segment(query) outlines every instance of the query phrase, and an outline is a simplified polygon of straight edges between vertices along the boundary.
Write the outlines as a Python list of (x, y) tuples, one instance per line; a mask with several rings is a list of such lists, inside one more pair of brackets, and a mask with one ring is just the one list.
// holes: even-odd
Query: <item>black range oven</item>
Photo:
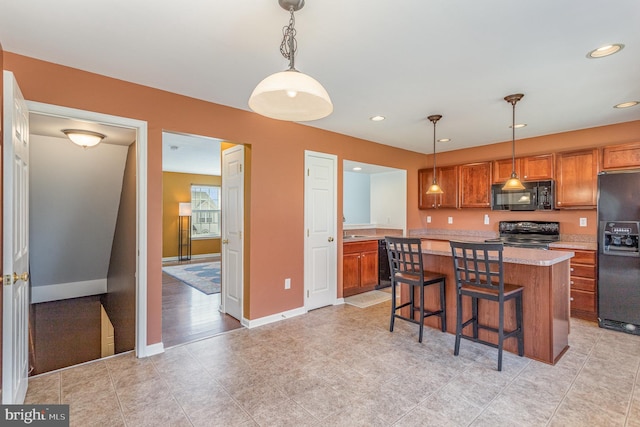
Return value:
[(506, 246), (541, 249), (549, 249), (549, 244), (558, 241), (560, 237), (558, 222), (532, 221), (499, 221), (499, 238), (495, 239), (487, 239), (487, 241), (496, 241), (501, 242)]

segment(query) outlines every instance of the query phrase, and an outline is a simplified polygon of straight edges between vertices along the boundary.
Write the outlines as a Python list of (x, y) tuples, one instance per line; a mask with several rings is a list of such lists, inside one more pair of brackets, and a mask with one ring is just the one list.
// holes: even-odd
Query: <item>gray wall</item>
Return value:
[(41, 302), (106, 292), (106, 282), (123, 180), (123, 176), (128, 147), (101, 143), (96, 147), (84, 149), (71, 143), (68, 139), (31, 135), (30, 164), (30, 263), (32, 294), (32, 302)]

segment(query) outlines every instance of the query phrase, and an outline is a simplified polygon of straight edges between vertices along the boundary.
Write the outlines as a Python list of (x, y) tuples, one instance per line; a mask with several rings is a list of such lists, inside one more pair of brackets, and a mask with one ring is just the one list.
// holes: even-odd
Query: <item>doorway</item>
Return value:
[[(146, 239), (140, 238), (146, 234), (146, 179), (146, 133), (146, 122), (32, 102), (28, 102), (30, 114), (31, 189), (29, 222), (31, 254), (31, 305), (30, 309), (32, 365), (36, 374), (135, 349), (138, 356), (144, 356), (146, 351)], [(76, 146), (63, 134), (63, 129), (78, 129), (103, 134), (103, 140), (91, 149)], [(105, 322), (115, 328), (110, 347), (103, 344)]]
[(221, 279), (223, 274), (222, 251), (222, 181), (221, 152), (224, 146), (231, 145), (215, 138), (164, 131), (163, 136), (163, 245), (162, 256), (163, 266), (162, 335), (165, 348), (212, 336), (241, 327), (240, 322), (224, 312), (223, 308)]

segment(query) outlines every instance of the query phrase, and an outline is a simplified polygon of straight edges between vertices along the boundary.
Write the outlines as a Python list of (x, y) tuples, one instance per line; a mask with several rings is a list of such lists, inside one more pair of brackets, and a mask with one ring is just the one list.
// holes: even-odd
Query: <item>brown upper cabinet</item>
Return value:
[[(549, 180), (554, 178), (553, 169), (553, 154), (546, 154), (544, 155), (524, 157), (515, 159), (515, 170), (519, 178), (525, 181), (532, 181)], [(511, 176), (512, 170), (512, 159), (504, 159), (493, 161), (493, 183), (505, 183)]]
[(454, 208), (458, 207), (458, 166), (447, 166), (437, 168), (436, 167), (437, 181), (443, 191), (443, 194), (437, 195), (429, 195), (425, 193), (433, 182), (433, 168), (418, 170), (419, 184), (419, 209)]
[(561, 153), (556, 154), (556, 207), (561, 209), (564, 208), (595, 208), (597, 201), (597, 177), (599, 170), (599, 164), (598, 149), (591, 149), (578, 151)]
[(459, 166), (460, 172), (460, 207), (465, 208), (469, 207), (480, 208), (486, 208), (491, 206), (492, 163), (493, 162), (479, 162), (477, 163), (467, 164)]
[(602, 170), (618, 170), (636, 168), (640, 168), (640, 142), (625, 144), (608, 146), (603, 148), (603, 153)]

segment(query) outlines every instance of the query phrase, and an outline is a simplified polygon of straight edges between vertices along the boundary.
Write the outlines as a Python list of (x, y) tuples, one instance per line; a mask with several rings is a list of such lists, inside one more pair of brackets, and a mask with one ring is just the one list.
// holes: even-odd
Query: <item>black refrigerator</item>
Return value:
[(601, 173), (598, 177), (598, 315), (600, 327), (607, 328), (640, 335), (640, 257), (639, 244), (640, 222), (640, 171)]

